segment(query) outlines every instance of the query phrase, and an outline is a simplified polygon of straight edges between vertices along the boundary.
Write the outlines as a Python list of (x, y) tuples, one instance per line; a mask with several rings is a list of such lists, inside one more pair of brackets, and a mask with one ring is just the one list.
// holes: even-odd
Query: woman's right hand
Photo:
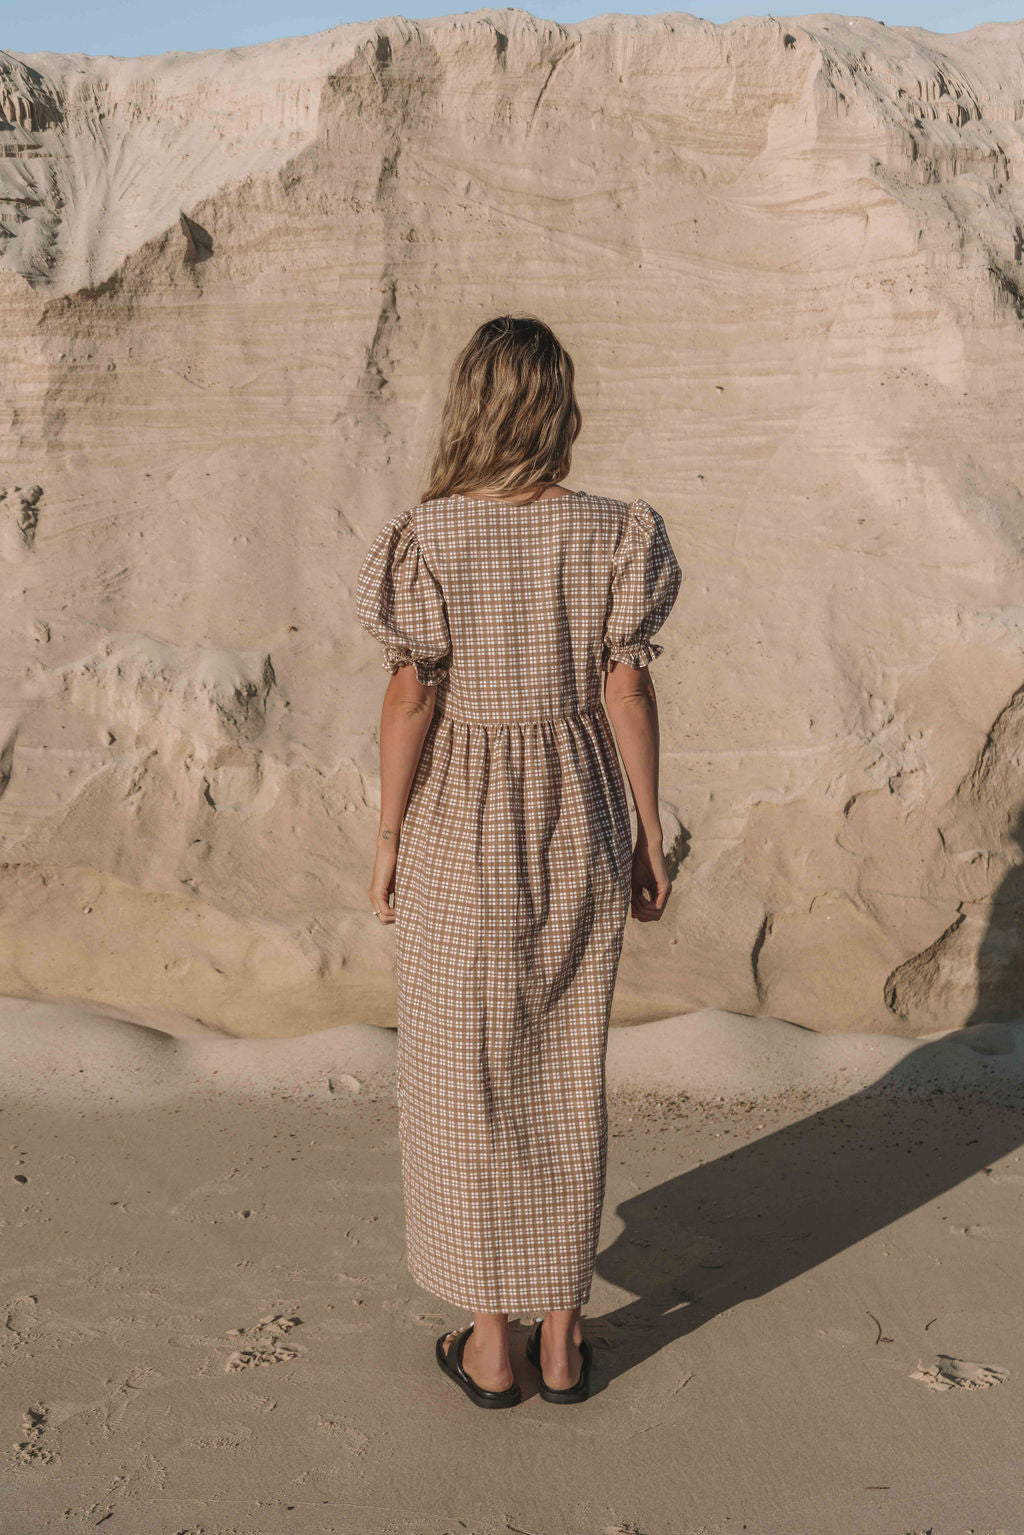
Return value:
[(381, 829), (378, 833), (374, 865), (368, 895), (379, 922), (384, 926), (396, 923), (396, 912), (391, 900), (395, 891), (395, 881), (399, 839), (394, 830)]
[(668, 873), (662, 843), (649, 844), (641, 834), (637, 839), (632, 858), (631, 885), (631, 916), (638, 921), (659, 921), (663, 913), (672, 887)]

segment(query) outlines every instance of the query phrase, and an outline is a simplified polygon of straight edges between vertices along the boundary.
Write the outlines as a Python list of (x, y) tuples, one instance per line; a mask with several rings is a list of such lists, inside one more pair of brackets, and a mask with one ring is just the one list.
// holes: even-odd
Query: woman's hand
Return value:
[(662, 843), (649, 844), (642, 835), (637, 838), (633, 854), (631, 878), (631, 916), (638, 921), (659, 921), (663, 913), (672, 887), (668, 874)]
[(370, 901), (381, 923), (387, 925), (395, 922), (396, 914), (390, 903), (395, 887), (395, 872), (398, 849), (398, 835), (394, 831), (384, 830), (378, 833), (375, 861), (369, 889)]

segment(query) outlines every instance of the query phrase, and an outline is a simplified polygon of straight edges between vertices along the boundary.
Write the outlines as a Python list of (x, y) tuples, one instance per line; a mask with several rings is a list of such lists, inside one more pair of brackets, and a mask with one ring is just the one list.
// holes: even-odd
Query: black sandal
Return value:
[[(581, 1402), (589, 1396), (590, 1373), (592, 1361), (592, 1350), (588, 1340), (584, 1338), (580, 1346), (582, 1365), (580, 1377), (573, 1387), (561, 1389), (547, 1387), (541, 1372), (540, 1396), (545, 1400), (557, 1404), (567, 1404)], [(526, 1358), (540, 1372), (540, 1335), (543, 1318), (537, 1319), (527, 1341), (526, 1348)]]
[(485, 1408), (497, 1408), (508, 1407), (518, 1404), (521, 1399), (521, 1388), (518, 1382), (500, 1391), (487, 1390), (476, 1383), (463, 1367), (462, 1358), (466, 1343), (473, 1328), (472, 1322), (456, 1339), (447, 1351), (444, 1346), (445, 1342), (452, 1334), (447, 1333), (438, 1338), (436, 1345), (436, 1357), (441, 1368), (466, 1394), (477, 1406)]

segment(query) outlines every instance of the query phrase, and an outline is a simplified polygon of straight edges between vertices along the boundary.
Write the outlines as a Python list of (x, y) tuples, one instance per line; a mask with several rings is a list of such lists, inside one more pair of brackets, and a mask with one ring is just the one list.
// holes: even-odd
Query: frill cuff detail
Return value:
[(413, 665), (419, 684), (427, 686), (436, 686), (447, 677), (450, 665), (450, 656), (441, 657), (443, 658), (415, 656), (406, 648), (384, 644), (382, 666), (392, 675), (405, 665)]
[(627, 645), (615, 645), (606, 643), (603, 648), (601, 661), (602, 669), (606, 669), (609, 662), (626, 665), (639, 670), (663, 653), (664, 645), (654, 641), (642, 641)]

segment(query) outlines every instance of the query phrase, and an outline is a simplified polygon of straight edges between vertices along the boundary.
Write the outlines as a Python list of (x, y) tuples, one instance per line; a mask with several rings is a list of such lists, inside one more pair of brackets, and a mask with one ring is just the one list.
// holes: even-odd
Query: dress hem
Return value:
[(582, 1298), (566, 1299), (563, 1295), (556, 1298), (525, 1303), (521, 1301), (509, 1300), (496, 1304), (463, 1298), (452, 1291), (445, 1293), (440, 1289), (418, 1277), (410, 1265), (409, 1272), (415, 1283), (436, 1298), (466, 1310), (490, 1314), (507, 1313), (511, 1315), (525, 1315), (536, 1316), (550, 1310), (567, 1310), (585, 1306), (589, 1303), (590, 1293), (589, 1288)]

